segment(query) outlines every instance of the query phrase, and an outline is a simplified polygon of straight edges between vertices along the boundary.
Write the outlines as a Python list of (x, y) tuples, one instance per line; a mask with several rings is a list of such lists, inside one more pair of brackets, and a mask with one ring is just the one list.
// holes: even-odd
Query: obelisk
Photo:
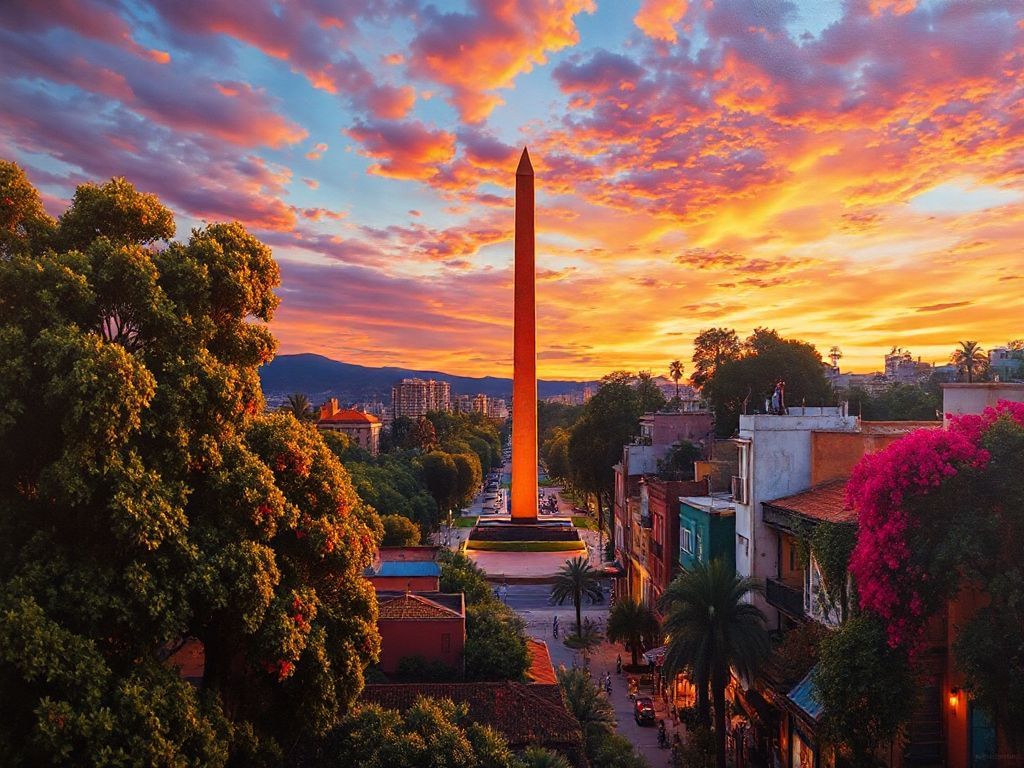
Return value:
[(524, 148), (516, 173), (515, 198), (514, 287), (514, 348), (512, 442), (511, 519), (512, 523), (536, 523), (538, 510), (538, 477), (536, 351), (535, 270), (534, 185), (534, 174), (527, 149)]

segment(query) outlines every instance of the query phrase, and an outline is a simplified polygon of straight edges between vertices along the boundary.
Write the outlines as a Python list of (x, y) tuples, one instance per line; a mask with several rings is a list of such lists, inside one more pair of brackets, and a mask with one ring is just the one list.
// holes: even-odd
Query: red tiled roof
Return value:
[(527, 645), (530, 661), (530, 666), (526, 673), (528, 680), (533, 683), (547, 685), (557, 685), (557, 680), (546, 642), (527, 637)]
[(559, 698), (557, 705), (550, 696), (534, 694), (532, 685), (512, 682), (480, 682), (475, 683), (399, 684), (373, 684), (365, 686), (361, 698), (363, 702), (377, 704), (385, 708), (404, 711), (410, 708), (418, 697), (443, 698), (468, 705), (470, 721), (493, 727), (503, 734), (513, 749), (520, 749), (532, 744), (551, 746), (570, 753), (570, 758), (578, 765), (582, 764), (582, 732), (578, 722), (565, 708)]
[(848, 507), (845, 500), (848, 479), (836, 479), (821, 484), (806, 491), (770, 501), (764, 501), (766, 505), (793, 513), (808, 519), (836, 523), (857, 523), (857, 512)]
[(376, 423), (380, 421), (373, 415), (352, 409), (342, 409), (329, 416), (320, 418), (319, 423)]
[(441, 619), (462, 618), (461, 614), (434, 601), (412, 593), (408, 593), (383, 602), (379, 606), (379, 619)]

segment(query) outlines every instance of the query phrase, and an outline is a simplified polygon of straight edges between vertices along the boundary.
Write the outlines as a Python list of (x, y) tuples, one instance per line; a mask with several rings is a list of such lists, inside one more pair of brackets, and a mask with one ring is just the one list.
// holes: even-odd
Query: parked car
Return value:
[(656, 717), (654, 703), (652, 699), (648, 697), (640, 697), (635, 700), (634, 707), (634, 719), (638, 725), (654, 725), (656, 721)]

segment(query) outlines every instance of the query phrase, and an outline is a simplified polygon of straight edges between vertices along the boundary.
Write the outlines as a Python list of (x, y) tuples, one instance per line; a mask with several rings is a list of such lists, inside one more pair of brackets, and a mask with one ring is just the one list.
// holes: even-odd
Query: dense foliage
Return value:
[(448, 550), (442, 550), (439, 560), (441, 564), (440, 589), (447, 592), (464, 591), (467, 608), (467, 635), (464, 656), (466, 678), (470, 680), (520, 680), (529, 666), (529, 658), (524, 623), (514, 612), (495, 597), (482, 571), (466, 555)]
[(821, 735), (841, 748), (855, 766), (866, 768), (877, 764), (876, 751), (895, 738), (913, 710), (916, 691), (916, 682), (905, 654), (887, 645), (884, 625), (876, 615), (862, 613), (850, 619), (837, 631), (826, 634), (821, 641), (818, 661), (813, 678), (816, 694), (825, 711), (821, 726)]
[(401, 515), (393, 514), (380, 516), (383, 529), (383, 537), (381, 545), (387, 547), (401, 547), (414, 546), (420, 544), (420, 530), (411, 520)]
[[(38, 196), (15, 166), (4, 163), (0, 273), (0, 625), (0, 761), (4, 764), (224, 764), (230, 755), (280, 755), (298, 736), (323, 734), (344, 713), (362, 686), (362, 669), (378, 651), (373, 591), (361, 575), (380, 536), (378, 518), (358, 498), (344, 469), (316, 431), (285, 414), (265, 415), (256, 367), (270, 359), (276, 343), (264, 325), (275, 309), (278, 271), (269, 249), (236, 224), (215, 224), (193, 231), (186, 243), (169, 243), (175, 231), (170, 211), (123, 180), (79, 187), (69, 208), (55, 225), (41, 213)], [(187, 637), (201, 640), (206, 652), (202, 678), (197, 689), (183, 682), (165, 658)]]
[(908, 666), (930, 618), (966, 585), (984, 594), (987, 602), (955, 629), (954, 658), (966, 677), (965, 685), (976, 705), (992, 713), (1008, 739), (1019, 745), (1024, 738), (1024, 649), (1019, 642), (1024, 633), (1024, 576), (1021, 571), (1019, 542), (1024, 539), (1024, 404), (1003, 402), (980, 415), (951, 418), (947, 430), (920, 430), (863, 459), (855, 469), (848, 489), (849, 501), (859, 512), (858, 537), (850, 565), (866, 620), (884, 624), (884, 642), (876, 644), (875, 653), (896, 655)]
[(602, 510), (610, 509), (614, 491), (614, 478), (613, 467), (621, 458), (623, 445), (639, 432), (639, 417), (647, 412), (658, 410), (665, 406), (665, 399), (648, 374), (635, 379), (629, 373), (619, 372), (604, 377), (600, 388), (582, 409), (582, 414), (570, 430), (567, 452), (573, 486), (584, 493), (593, 495), (598, 499), (599, 527), (603, 530), (604, 516)]
[(849, 403), (849, 412), (870, 421), (935, 421), (941, 419), (942, 397), (940, 388), (937, 381), (930, 381), (922, 385), (896, 383), (874, 395), (859, 387), (854, 387), (840, 393), (840, 399), (845, 400)]
[(702, 394), (714, 410), (718, 434), (725, 436), (733, 434), (738, 427), (740, 413), (764, 412), (765, 401), (770, 399), (779, 380), (785, 382), (785, 404), (789, 407), (800, 405), (828, 405), (836, 398), (825, 376), (821, 357), (813, 345), (802, 341), (782, 338), (775, 330), (758, 328), (736, 349), (733, 345), (726, 329), (714, 329), (713, 339), (702, 341), (703, 333), (695, 340), (694, 360), (696, 371), (692, 379), (695, 383), (702, 382)]
[(457, 705), (446, 699), (419, 698), (404, 714), (372, 705), (363, 705), (339, 723), (306, 762), (315, 768), (526, 768), (511, 751), (501, 734), (488, 727), (473, 723), (469, 719), (465, 705)]

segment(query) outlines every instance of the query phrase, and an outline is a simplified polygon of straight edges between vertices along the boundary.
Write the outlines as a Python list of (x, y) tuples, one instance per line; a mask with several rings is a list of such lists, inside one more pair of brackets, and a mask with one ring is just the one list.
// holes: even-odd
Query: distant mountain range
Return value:
[[(371, 402), (376, 398), (385, 403), (390, 403), (392, 385), (404, 378), (426, 378), (450, 382), (452, 395), (481, 393), (491, 397), (510, 398), (512, 390), (512, 379), (489, 376), (479, 378), (455, 376), (439, 371), (416, 370), (394, 367), (370, 367), (341, 362), (316, 354), (304, 354), (280, 355), (259, 370), (265, 397), (270, 405), (277, 405), (292, 393), (305, 393), (315, 406), (333, 396), (344, 402)], [(582, 390), (585, 385), (597, 383), (582, 381), (552, 381), (538, 380), (538, 396), (542, 398)]]

